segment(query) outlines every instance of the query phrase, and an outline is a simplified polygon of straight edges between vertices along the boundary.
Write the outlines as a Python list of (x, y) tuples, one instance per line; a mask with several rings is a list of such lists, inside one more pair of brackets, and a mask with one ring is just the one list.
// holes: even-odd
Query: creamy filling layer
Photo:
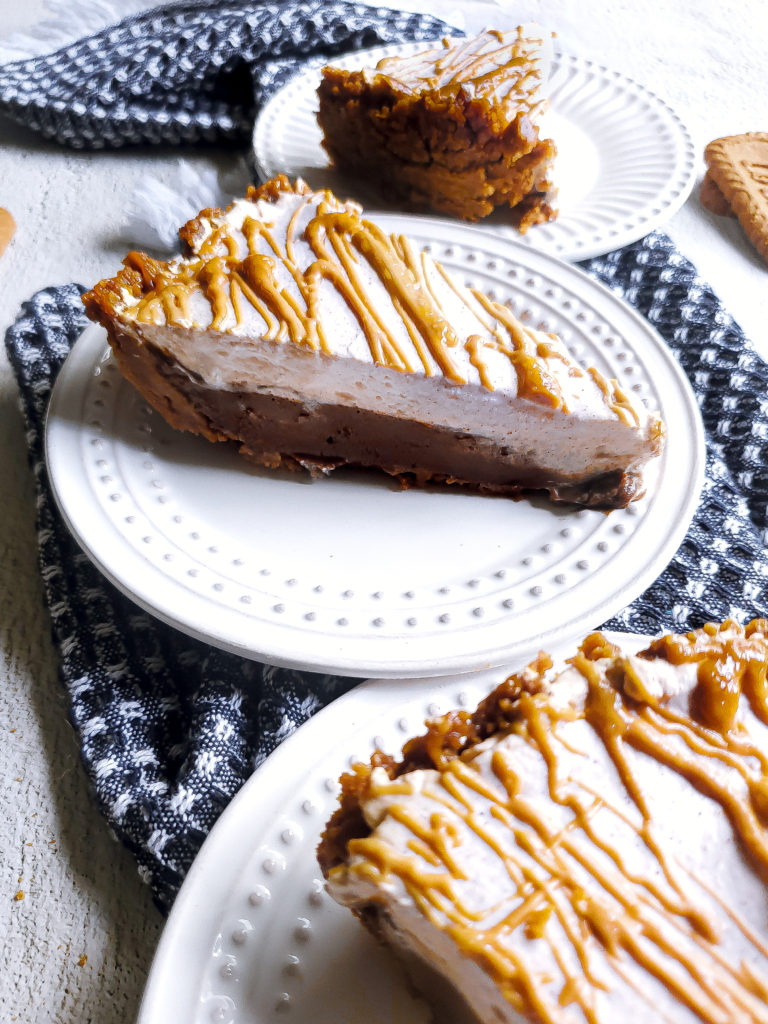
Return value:
[(328, 407), (382, 417), (382, 434), (386, 431), (386, 422), (399, 420), (462, 434), (495, 447), (497, 459), (511, 458), (517, 465), (528, 465), (555, 479), (578, 479), (639, 468), (658, 441), (652, 434), (601, 416), (599, 408), (584, 406), (568, 415), (531, 401), (517, 400), (506, 391), (492, 391), (476, 385), (454, 386), (443, 377), (406, 374), (350, 359), (338, 359), (277, 343), (255, 344), (236, 337), (193, 331), (175, 331), (170, 339), (167, 329), (144, 325), (138, 330), (139, 344), (153, 346), (166, 374), (173, 372), (177, 387), (205, 392), (222, 409), (229, 403), (247, 409), (249, 395), (269, 396), (278, 401), (297, 403), (305, 413)]

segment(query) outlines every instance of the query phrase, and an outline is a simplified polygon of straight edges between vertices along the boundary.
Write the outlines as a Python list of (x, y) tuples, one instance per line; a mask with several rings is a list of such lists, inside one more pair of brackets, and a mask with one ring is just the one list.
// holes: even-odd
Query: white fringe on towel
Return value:
[(121, 231), (121, 238), (128, 244), (149, 249), (158, 255), (178, 252), (180, 245), (178, 234), (179, 228), (206, 207), (227, 207), (235, 197), (243, 196), (251, 180), (245, 160), (232, 171), (220, 176), (213, 167), (199, 167), (183, 159), (177, 159), (170, 174), (164, 174), (162, 180), (153, 176), (146, 177), (134, 190), (128, 201), (125, 223)]

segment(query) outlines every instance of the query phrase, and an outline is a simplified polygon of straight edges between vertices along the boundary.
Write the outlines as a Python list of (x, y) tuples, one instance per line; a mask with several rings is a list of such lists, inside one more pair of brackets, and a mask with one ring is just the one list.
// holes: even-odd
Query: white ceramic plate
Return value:
[[(195, 860), (166, 924), (152, 967), (137, 1023), (238, 1024), (427, 1024), (431, 1019), (422, 1001), (412, 997), (394, 960), (366, 933), (353, 916), (326, 896), (314, 852), (324, 825), (336, 806), (337, 778), (355, 760), (367, 760), (376, 747), (397, 755), (406, 739), (423, 731), (424, 718), (458, 707), (471, 708), (505, 676), (506, 669), (471, 676), (424, 680), (368, 681), (332, 703), (285, 741), (249, 780), (218, 821)], [(608, 633), (628, 651), (640, 649), (647, 638)], [(559, 646), (553, 653), (566, 658), (572, 651)]]
[(438, 676), (506, 663), (561, 638), (598, 625), (641, 593), (663, 569), (680, 543), (697, 503), (704, 465), (704, 444), (698, 409), (688, 384), (661, 338), (621, 300), (571, 265), (473, 228), (437, 220), (382, 215), (379, 222), (391, 231), (407, 231), (459, 278), (506, 302), (527, 322), (558, 332), (574, 357), (616, 379), (663, 415), (669, 433), (665, 453), (648, 467), (646, 496), (625, 510), (606, 513), (450, 492), (401, 491), (383, 475), (346, 472), (314, 483), (253, 468), (233, 450), (171, 429), (120, 376), (100, 328), (89, 328), (75, 346), (57, 381), (49, 410), (46, 442), (51, 483), (65, 518), (83, 548), (114, 583), (146, 609), (192, 635), (239, 654), (277, 664), (363, 676)]
[[(548, 91), (552, 103), (542, 128), (545, 135), (554, 138), (558, 148), (555, 180), (559, 187), (559, 216), (556, 221), (534, 227), (523, 236), (505, 223), (502, 210), (482, 222), (483, 230), (493, 231), (565, 259), (585, 259), (629, 244), (669, 219), (684, 203), (695, 181), (697, 170), (693, 141), (679, 117), (663, 100), (623, 75), (578, 57), (557, 53), (554, 59)], [(314, 63), (284, 86), (263, 108), (254, 128), (253, 145), (257, 173), (264, 181), (283, 171), (291, 178), (301, 176), (313, 187), (328, 187), (342, 196), (353, 196), (370, 210), (385, 209), (381, 194), (366, 188), (364, 183), (330, 169), (316, 120), (316, 90), (325, 61)], [(410, 43), (350, 54), (332, 62), (346, 70), (373, 65), (383, 56), (416, 52), (426, 45)]]

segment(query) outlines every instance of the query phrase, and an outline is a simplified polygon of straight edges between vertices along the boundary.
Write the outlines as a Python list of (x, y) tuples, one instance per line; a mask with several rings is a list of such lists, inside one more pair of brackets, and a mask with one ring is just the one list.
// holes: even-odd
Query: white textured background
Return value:
[[(162, 922), (137, 874), (131, 856), (112, 839), (92, 803), (67, 715), (36, 567), (33, 493), (13, 379), (3, 350), (0, 354), (0, 826), (0, 1021), (115, 1024), (133, 1020)], [(535, 18), (558, 32), (563, 46), (624, 72), (668, 99), (687, 123), (700, 149), (715, 136), (768, 128), (768, 14), (762, 0), (677, 0), (615, 0), (610, 5), (588, 0), (526, 0), (497, 9), (467, 0), (463, 7), (474, 26)], [(75, 280), (86, 285), (115, 270), (130, 241), (120, 237), (127, 197), (146, 174), (168, 177), (179, 154), (201, 167), (231, 168), (232, 157), (155, 149), (93, 155), (63, 151), (0, 118), (0, 206), (10, 208), (19, 226), (12, 246), (0, 260), (0, 333), (16, 318), (21, 302), (39, 288)], [(768, 356), (768, 271), (744, 242), (738, 224), (703, 213), (694, 195), (668, 226), (671, 235), (709, 280), (762, 352)], [(41, 0), (0, 0), (0, 43), (18, 30), (30, 30), (44, 14)], [(415, 0), (401, 5), (450, 13), (463, 5), (449, 2)]]

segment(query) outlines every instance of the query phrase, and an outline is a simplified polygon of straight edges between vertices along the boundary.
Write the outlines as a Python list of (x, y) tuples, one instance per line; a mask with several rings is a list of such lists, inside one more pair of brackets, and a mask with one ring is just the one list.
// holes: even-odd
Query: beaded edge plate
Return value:
[[(354, 761), (367, 760), (376, 747), (397, 755), (406, 739), (423, 731), (424, 718), (459, 707), (471, 708), (520, 663), (508, 669), (443, 679), (370, 680), (330, 704), (289, 738), (258, 769), (218, 820), (193, 864), (166, 924), (150, 973), (137, 1024), (163, 1024), (172, 1019), (197, 1024), (305, 1024), (430, 1024), (431, 1016), (424, 1002), (413, 997), (394, 959), (359, 925), (352, 914), (327, 897), (314, 853), (325, 823), (336, 806), (338, 776)], [(607, 633), (628, 652), (640, 649), (648, 638), (627, 634)], [(556, 659), (568, 656), (573, 649), (559, 645), (552, 652)]]
[[(496, 233), (565, 259), (583, 260), (629, 244), (667, 221), (686, 201), (697, 176), (696, 153), (692, 138), (679, 116), (664, 100), (626, 76), (578, 56), (555, 53), (547, 89), (552, 104), (542, 124), (542, 134), (553, 138), (559, 148), (554, 177), (559, 189), (559, 217), (555, 221), (533, 227), (523, 236), (506, 224), (501, 210), (481, 222), (481, 230)], [(316, 120), (316, 90), (324, 61), (314, 61), (270, 99), (258, 116), (253, 133), (253, 154), (257, 173), (263, 181), (282, 172), (292, 178), (303, 177), (313, 188), (328, 187), (341, 196), (351, 195), (370, 210), (385, 209), (381, 194), (370, 190), (361, 179), (351, 178), (329, 167)], [(333, 59), (332, 64), (349, 70), (375, 64), (381, 57), (418, 52), (428, 44), (422, 42), (382, 47)]]
[(401, 491), (384, 475), (344, 472), (310, 484), (296, 475), (257, 470), (230, 449), (171, 429), (121, 377), (100, 327), (88, 328), (69, 356), (54, 388), (46, 428), (47, 461), (54, 494), (74, 536), (107, 577), (145, 609), (191, 635), (241, 655), (296, 668), (363, 676), (434, 676), (500, 665), (598, 625), (641, 593), (663, 569), (681, 541), (698, 502), (705, 460), (702, 424), (691, 388), (660, 336), (624, 302), (575, 267), (470, 227), (430, 219), (381, 215), (379, 221), (386, 230), (409, 233), (459, 279), (510, 305), (525, 322), (559, 334), (575, 360), (617, 379), (649, 406), (660, 410), (667, 427), (666, 451), (646, 469), (646, 497), (610, 514), (534, 501), (517, 501), (446, 491)]

